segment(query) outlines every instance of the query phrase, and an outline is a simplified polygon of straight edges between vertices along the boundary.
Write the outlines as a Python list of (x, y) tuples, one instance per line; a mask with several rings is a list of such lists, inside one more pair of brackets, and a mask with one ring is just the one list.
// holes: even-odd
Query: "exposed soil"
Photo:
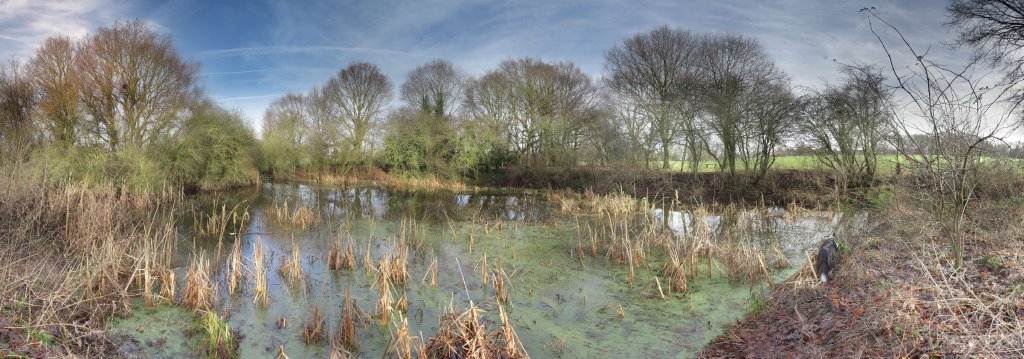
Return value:
[[(699, 356), (705, 358), (847, 358), (870, 357), (1024, 357), (1024, 336), (1020, 322), (1024, 315), (1024, 271), (1021, 266), (1022, 232), (1013, 227), (987, 231), (980, 223), (968, 243), (963, 271), (954, 271), (942, 243), (934, 241), (935, 231), (921, 222), (913, 226), (911, 216), (893, 211), (885, 215), (880, 226), (863, 236), (844, 238), (849, 249), (834, 273), (835, 279), (826, 284), (817, 284), (807, 267), (787, 282), (775, 287), (765, 308), (736, 323), (707, 347)], [(1019, 215), (1017, 206), (1004, 209), (998, 217), (1013, 217)]]

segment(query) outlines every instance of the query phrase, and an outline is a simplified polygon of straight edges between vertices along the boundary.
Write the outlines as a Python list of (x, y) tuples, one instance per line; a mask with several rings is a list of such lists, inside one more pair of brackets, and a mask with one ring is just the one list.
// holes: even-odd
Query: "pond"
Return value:
[[(359, 357), (382, 357), (399, 320), (407, 320), (410, 334), (424, 341), (437, 333), (440, 316), (451, 308), (458, 312), (473, 304), (483, 311), (481, 318), (488, 332), (500, 328), (499, 305), (503, 306), (525, 350), (534, 357), (586, 358), (591, 357), (644, 358), (692, 357), (727, 326), (750, 312), (755, 297), (765, 294), (765, 284), (729, 280), (718, 262), (712, 264), (714, 276), (698, 275), (689, 280), (687, 293), (658, 288), (665, 296), (651, 295), (653, 279), (660, 270), (656, 260), (635, 267), (621, 264), (604, 254), (580, 255), (581, 222), (594, 221), (586, 214), (564, 212), (542, 192), (483, 191), (464, 193), (396, 191), (378, 187), (339, 187), (297, 183), (277, 183), (233, 192), (190, 199), (194, 208), (180, 215), (175, 272), (180, 283), (192, 258), (201, 252), (211, 261), (217, 286), (214, 307), (240, 335), (240, 355), (244, 358), (276, 357), (282, 346), (290, 358), (328, 357), (329, 344), (305, 344), (302, 331), (313, 303), (322, 304), (327, 336), (338, 329), (346, 291), (363, 314), (355, 323)], [(763, 230), (746, 232), (765, 243), (769, 240), (788, 263), (788, 268), (770, 268), (770, 277), (777, 281), (792, 275), (808, 258), (807, 253), (832, 231), (865, 226), (867, 215), (776, 209), (756, 210)], [(124, 341), (124, 350), (140, 356), (174, 358), (197, 355), (198, 335), (188, 336), (194, 321), (192, 312), (171, 304), (147, 307), (137, 300), (132, 317), (110, 321), (110, 328), (133, 339)], [(408, 280), (393, 287), (396, 299), (404, 295), (408, 303), (405, 312), (395, 310), (383, 326), (375, 308), (380, 291), (374, 284), (373, 266), (400, 248), (408, 253)], [(671, 228), (671, 236), (684, 237), (701, 223), (710, 235), (721, 236), (724, 228), (742, 222), (728, 215), (639, 207), (652, 224)], [(247, 218), (243, 228), (230, 231), (220, 239), (197, 234), (193, 223), (218, 210), (233, 208)], [(253, 256), (258, 242), (264, 248), (268, 291), (267, 307), (254, 303)], [(354, 247), (355, 266), (349, 269), (331, 270), (326, 259), (333, 243)], [(234, 295), (229, 292), (229, 252), (239, 240), (244, 274)], [(300, 249), (301, 278), (287, 278), (277, 269), (291, 257), (293, 245)], [(286, 219), (299, 208), (310, 209), (314, 223), (303, 225)], [(494, 276), (502, 276), (509, 302), (497, 302)]]

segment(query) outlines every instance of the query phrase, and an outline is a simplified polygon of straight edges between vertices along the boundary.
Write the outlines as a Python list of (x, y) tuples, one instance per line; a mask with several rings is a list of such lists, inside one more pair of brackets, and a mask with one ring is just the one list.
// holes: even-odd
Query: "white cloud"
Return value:
[(33, 49), (49, 36), (59, 34), (81, 38), (100, 25), (107, 24), (126, 12), (129, 7), (124, 4), (109, 0), (0, 0), (0, 34), (0, 53), (24, 57), (30, 56)]

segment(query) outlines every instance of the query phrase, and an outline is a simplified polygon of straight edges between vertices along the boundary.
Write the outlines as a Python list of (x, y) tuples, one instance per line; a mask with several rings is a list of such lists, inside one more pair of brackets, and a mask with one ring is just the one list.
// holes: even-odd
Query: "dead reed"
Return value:
[(302, 263), (301, 250), (296, 242), (293, 239), (292, 243), (290, 255), (286, 258), (282, 262), (278, 269), (280, 275), (293, 281), (298, 281), (302, 279)]
[(448, 311), (441, 316), (437, 334), (429, 339), (424, 346), (425, 356), (429, 358), (529, 358), (508, 318), (503, 308), (499, 305), (499, 316), (502, 322), (502, 327), (489, 334), (480, 320), (481, 312), (477, 307), (472, 305), (467, 309), (458, 314), (450, 307)]
[(240, 283), (244, 276), (243, 269), (243, 264), (241, 252), (241, 238), (235, 240), (228, 262), (229, 274), (228, 272), (229, 294), (234, 295)]
[(264, 256), (264, 247), (261, 239), (258, 235), (253, 245), (254, 247), (253, 255), (254, 293), (254, 303), (263, 308), (266, 308), (268, 301), (268, 289), (267, 266)]
[(194, 256), (185, 277), (185, 282), (181, 300), (181, 304), (194, 312), (211, 309), (214, 301), (215, 290), (213, 282), (209, 273), (210, 269), (208, 260), (205, 257), (205, 253), (201, 253), (197, 256)]
[(320, 343), (324, 337), (324, 327), (325, 321), (322, 306), (320, 301), (317, 301), (310, 304), (309, 315), (303, 329), (303, 338), (305, 343), (308, 344)]
[(355, 330), (355, 323), (359, 310), (354, 300), (350, 297), (349, 290), (346, 288), (343, 302), (341, 319), (337, 329), (332, 339), (332, 347), (338, 348), (342, 348), (353, 351), (358, 350), (358, 345), (357, 336)]
[(355, 262), (354, 253), (354, 240), (349, 234), (347, 243), (344, 247), (344, 251), (342, 248), (342, 243), (340, 235), (339, 235), (329, 248), (327, 258), (328, 267), (332, 270), (350, 269), (354, 267)]

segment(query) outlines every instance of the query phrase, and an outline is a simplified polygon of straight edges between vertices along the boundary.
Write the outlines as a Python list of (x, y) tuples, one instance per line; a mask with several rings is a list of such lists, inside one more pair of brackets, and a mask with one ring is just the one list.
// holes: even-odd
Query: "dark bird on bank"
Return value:
[(819, 276), (823, 284), (832, 278), (831, 272), (837, 265), (839, 251), (836, 239), (835, 233), (833, 232), (824, 240), (819, 249), (815, 264), (815, 271)]

